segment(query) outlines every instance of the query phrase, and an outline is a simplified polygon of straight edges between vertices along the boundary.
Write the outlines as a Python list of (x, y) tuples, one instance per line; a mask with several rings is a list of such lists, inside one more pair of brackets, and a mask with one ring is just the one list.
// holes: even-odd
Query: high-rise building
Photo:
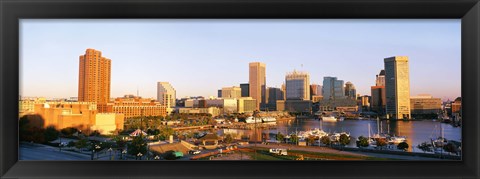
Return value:
[(313, 100), (313, 96), (322, 96), (322, 86), (317, 84), (314, 84), (310, 85), (310, 99)]
[(344, 83), (343, 80), (337, 80), (337, 77), (330, 77), (326, 76), (328, 77), (324, 77), (323, 83), (323, 87), (322, 91), (323, 95), (323, 99), (325, 100), (334, 99), (332, 100), (339, 99), (344, 99), (345, 97)]
[(349, 98), (355, 99), (356, 97), (356, 91), (355, 87), (351, 82), (347, 82), (345, 85), (345, 96), (347, 96)]
[(384, 58), (385, 74), (386, 100), (386, 113), (389, 118), (398, 119), (411, 119), (410, 102), (410, 90), (409, 73), (408, 56), (394, 56), (396, 57)]
[(277, 108), (277, 100), (282, 100), (284, 99), (282, 90), (279, 88), (277, 88), (271, 87), (267, 89), (268, 99), (267, 98), (268, 104), (268, 109), (272, 111), (276, 110)]
[[(78, 101), (83, 102), (94, 102), (98, 104), (105, 104), (109, 102), (110, 96), (111, 70), (111, 60), (105, 57), (102, 57), (101, 52), (94, 49), (87, 49), (85, 55), (80, 55), (79, 60), (79, 76), (78, 97)], [(101, 112), (103, 110), (98, 110)]]
[(257, 104), (257, 110), (258, 110), (266, 104), (266, 66), (264, 63), (258, 62), (253, 62), (249, 63), (249, 65), (249, 96), (256, 100)]
[(221, 91), (221, 97), (224, 98), (240, 98), (241, 96), (241, 88), (239, 87), (234, 86), (232, 87), (223, 87)]
[(219, 98), (223, 97), (222, 96), (222, 90), (220, 89), (216, 92), (218, 93), (217, 96)]
[(376, 86), (385, 86), (385, 70), (381, 70), (379, 74), (377, 75), (376, 76)]
[(241, 96), (244, 97), (249, 97), (249, 84), (247, 83), (242, 83), (244, 84), (240, 84), (241, 92)]
[(286, 98), (286, 87), (285, 83), (282, 83), (281, 88), (283, 95), (283, 100), (287, 99)]
[(385, 70), (382, 69), (378, 75), (376, 75), (376, 77), (375, 86), (371, 86), (371, 101), (370, 106), (371, 104), (371, 110), (381, 115), (385, 115), (386, 101), (385, 82)]
[(170, 107), (175, 107), (176, 102), (176, 92), (175, 90), (169, 82), (158, 82), (157, 85), (157, 99), (160, 103), (161, 104), (167, 106), (167, 108)]
[(310, 77), (308, 73), (304, 72), (298, 72), (294, 70), (294, 71), (287, 74), (285, 78), (286, 88), (286, 100), (310, 100)]

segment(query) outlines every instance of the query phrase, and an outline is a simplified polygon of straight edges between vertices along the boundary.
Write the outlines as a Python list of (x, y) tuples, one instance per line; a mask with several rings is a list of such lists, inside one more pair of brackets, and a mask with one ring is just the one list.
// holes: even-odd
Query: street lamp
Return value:
[(160, 158), (157, 154), (154, 158), (154, 160), (159, 160)]
[(99, 150), (101, 147), (99, 145), (95, 145), (95, 151), (97, 154), (97, 160), (99, 158), (99, 154), (97, 150)]
[(136, 159), (138, 160), (139, 157), (141, 161), (141, 156), (142, 158), (143, 154), (139, 152), (137, 155), (138, 158)]
[(126, 159), (126, 155), (125, 158), (123, 158), (124, 156), (127, 152), (128, 151), (124, 150), (121, 152), (121, 157), (122, 159)]

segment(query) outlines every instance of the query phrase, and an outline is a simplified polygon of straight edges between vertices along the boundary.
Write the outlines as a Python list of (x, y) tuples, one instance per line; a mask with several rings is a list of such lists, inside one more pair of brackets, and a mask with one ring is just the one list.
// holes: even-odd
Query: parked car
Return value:
[(191, 154), (194, 155), (200, 154), (202, 152), (199, 150), (192, 150), (188, 152)]

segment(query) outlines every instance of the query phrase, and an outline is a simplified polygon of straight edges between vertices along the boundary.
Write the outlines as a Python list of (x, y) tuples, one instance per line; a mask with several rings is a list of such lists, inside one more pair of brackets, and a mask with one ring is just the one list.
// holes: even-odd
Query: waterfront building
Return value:
[(349, 98), (355, 99), (356, 97), (356, 91), (355, 87), (351, 82), (347, 82), (345, 85), (345, 96)]
[(286, 92), (286, 100), (310, 100), (310, 77), (308, 73), (304, 72), (297, 72), (295, 69), (293, 72), (287, 73), (286, 78), (285, 76)]
[(323, 96), (319, 95), (315, 95), (313, 96), (312, 97), (312, 101), (313, 103), (317, 103), (322, 100), (323, 100)]
[(306, 113), (311, 113), (312, 111), (312, 101), (308, 100), (286, 100), (284, 104), (284, 109), (289, 112)]
[(341, 99), (331, 100), (333, 99), (326, 99), (324, 98), (323, 100), (319, 101), (319, 111), (334, 111), (339, 109), (337, 108), (346, 108), (350, 109), (354, 108), (358, 109), (357, 101), (354, 99), (347, 98)]
[(21, 98), (19, 101), (19, 115), (20, 117), (24, 115), (25, 114), (29, 114), (34, 112), (35, 104), (42, 104), (46, 102), (46, 98), (40, 97), (36, 98)]
[(337, 80), (337, 77), (330, 77), (326, 76), (328, 77), (324, 77), (323, 83), (323, 87), (322, 92), (324, 99), (333, 99), (331, 100), (340, 99), (344, 99), (345, 97), (344, 83), (343, 80)]
[(462, 105), (462, 99), (461, 97), (457, 97), (451, 104), (451, 109), (452, 113), (461, 113)]
[(267, 89), (268, 99), (267, 97), (268, 105), (268, 110), (273, 111), (274, 111), (278, 108), (276, 106), (277, 100), (282, 100), (284, 99), (282, 90), (279, 88), (278, 88), (271, 87)]
[(361, 107), (362, 111), (370, 111), (370, 106), (371, 96), (365, 95), (363, 96), (361, 96)]
[(249, 84), (247, 83), (242, 83), (244, 84), (240, 84), (241, 92), (241, 97), (248, 97), (250, 96), (249, 91)]
[(120, 113), (125, 115), (125, 118), (137, 117), (150, 116), (167, 116), (167, 106), (163, 105), (159, 102), (154, 99), (147, 98), (143, 98), (131, 95), (125, 95), (124, 97), (120, 97), (115, 99), (112, 103), (108, 103), (106, 107), (106, 112), (111, 113)]
[(240, 98), (241, 96), (241, 88), (239, 87), (234, 86), (232, 87), (224, 87), (220, 90), (221, 92), (221, 97), (226, 99), (229, 98)]
[(442, 107), (442, 102), (440, 98), (434, 98), (430, 95), (426, 94), (420, 94), (422, 95), (415, 96), (411, 96), (410, 99), (411, 113), (412, 115), (417, 114), (437, 114), (441, 113)]
[(386, 110), (387, 118), (400, 119), (411, 119), (410, 100), (410, 90), (409, 73), (408, 56), (395, 56), (395, 57), (384, 58), (385, 74), (386, 102)]
[(179, 108), (179, 113), (182, 114), (205, 114), (205, 115), (209, 114), (213, 117), (219, 116), (221, 112), (219, 108), (217, 107), (210, 107), (206, 108)]
[(160, 103), (161, 104), (171, 108), (175, 107), (176, 96), (176, 92), (172, 85), (168, 82), (158, 82), (157, 85), (157, 99)]
[[(103, 57), (100, 51), (93, 49), (87, 49), (84, 55), (80, 55), (79, 60), (79, 70), (78, 101), (83, 102), (94, 102), (98, 104), (104, 104), (109, 102), (110, 94), (111, 72), (111, 60), (105, 57)], [(99, 110), (102, 111), (102, 109)]]
[(385, 86), (371, 86), (371, 104), (370, 102), (371, 107), (371, 111), (376, 112), (376, 113), (381, 115), (385, 114), (386, 100)]
[(256, 109), (256, 100), (250, 97), (242, 97), (238, 99), (238, 101), (237, 105), (238, 109), (237, 108), (238, 113), (253, 113)]
[(253, 62), (249, 63), (249, 95), (254, 99), (256, 99), (257, 105), (256, 105), (257, 110), (261, 110), (259, 109), (266, 104), (266, 66), (264, 63), (258, 62)]
[(71, 127), (84, 131), (87, 133), (95, 131), (95, 130), (102, 134), (110, 134), (117, 130), (123, 130), (124, 118), (124, 114), (106, 113), (98, 113), (96, 102), (67, 102), (64, 101), (60, 102), (46, 102), (42, 104), (35, 104), (34, 114), (24, 115), (38, 127), (44, 128), (52, 126), (59, 130), (66, 128)]
[[(224, 97), (223, 102), (223, 112), (229, 114), (233, 113), (237, 113), (238, 109), (237, 104), (237, 98), (231, 98), (225, 99)], [(210, 107), (209, 105), (208, 107)]]

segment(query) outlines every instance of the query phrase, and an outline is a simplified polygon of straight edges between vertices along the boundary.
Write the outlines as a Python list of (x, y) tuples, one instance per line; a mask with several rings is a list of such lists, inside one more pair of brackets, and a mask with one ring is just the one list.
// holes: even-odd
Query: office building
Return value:
[(247, 97), (251, 96), (249, 94), (249, 84), (247, 83), (242, 83), (244, 84), (240, 84), (241, 92), (241, 97)]
[(282, 90), (279, 88), (278, 88), (271, 87), (267, 89), (268, 99), (267, 97), (268, 104), (267, 104), (269, 112), (270, 111), (275, 111), (277, 109), (276, 104), (277, 104), (277, 100), (282, 100), (284, 99)]
[(159, 102), (154, 99), (146, 98), (142, 98), (137, 96), (129, 95), (125, 95), (124, 97), (120, 97), (115, 99), (112, 103), (108, 103), (106, 107), (106, 112), (111, 113), (117, 113), (124, 114), (126, 118), (136, 117), (151, 116), (163, 116), (163, 117), (167, 115), (167, 106), (163, 105)]
[(410, 93), (409, 70), (408, 57), (404, 56), (394, 56), (396, 57), (385, 58), (384, 60), (386, 96), (386, 110), (387, 118), (398, 119), (411, 119), (410, 100)]
[(258, 62), (253, 62), (249, 63), (249, 65), (249, 96), (256, 100), (257, 104), (257, 110), (261, 110), (259, 109), (266, 104), (266, 66), (264, 63)]
[(345, 96), (349, 98), (354, 99), (356, 98), (356, 91), (355, 87), (351, 82), (347, 82), (345, 85)]
[(229, 98), (238, 98), (242, 97), (241, 94), (241, 88), (239, 87), (234, 86), (232, 87), (223, 87), (221, 90), (221, 97), (226, 99)]
[(344, 83), (343, 80), (337, 80), (337, 77), (330, 77), (326, 76), (328, 77), (324, 77), (323, 83), (323, 87), (322, 91), (323, 95), (323, 99), (333, 99), (331, 100), (340, 99), (344, 99), (345, 97)]
[(169, 108), (171, 108), (175, 107), (176, 103), (176, 92), (172, 85), (168, 82), (158, 82), (157, 85), (157, 99), (160, 103), (161, 104), (166, 106)]
[(238, 110), (237, 108), (238, 113), (251, 113), (255, 111), (256, 109), (256, 100), (250, 97), (242, 97), (238, 99), (238, 105), (237, 103)]
[(313, 100), (313, 96), (322, 96), (322, 86), (317, 84), (314, 84), (310, 85), (310, 100)]
[(385, 86), (385, 70), (381, 70), (379, 74), (377, 75), (376, 76), (376, 86)]
[(308, 73), (304, 72), (297, 72), (295, 69), (294, 71), (287, 74), (285, 78), (286, 90), (286, 100), (310, 100), (310, 77)]
[(110, 96), (111, 70), (111, 60), (107, 58), (102, 56), (101, 52), (94, 49), (87, 49), (85, 54), (79, 57), (79, 70), (78, 101), (83, 102), (94, 102), (98, 104), (104, 104), (109, 102)]
[(222, 90), (220, 88), (217, 92), (217, 97), (220, 98), (222, 97)]
[(371, 111), (375, 112), (380, 115), (384, 115), (385, 113), (386, 103), (386, 99), (385, 86), (371, 86), (371, 101), (370, 103), (371, 107)]
[(411, 109), (411, 113), (412, 115), (419, 114), (437, 114), (441, 113), (442, 107), (442, 102), (440, 98), (434, 98), (430, 95), (426, 94), (420, 94), (422, 95), (415, 96), (411, 96), (410, 99), (411, 104), (410, 105)]

